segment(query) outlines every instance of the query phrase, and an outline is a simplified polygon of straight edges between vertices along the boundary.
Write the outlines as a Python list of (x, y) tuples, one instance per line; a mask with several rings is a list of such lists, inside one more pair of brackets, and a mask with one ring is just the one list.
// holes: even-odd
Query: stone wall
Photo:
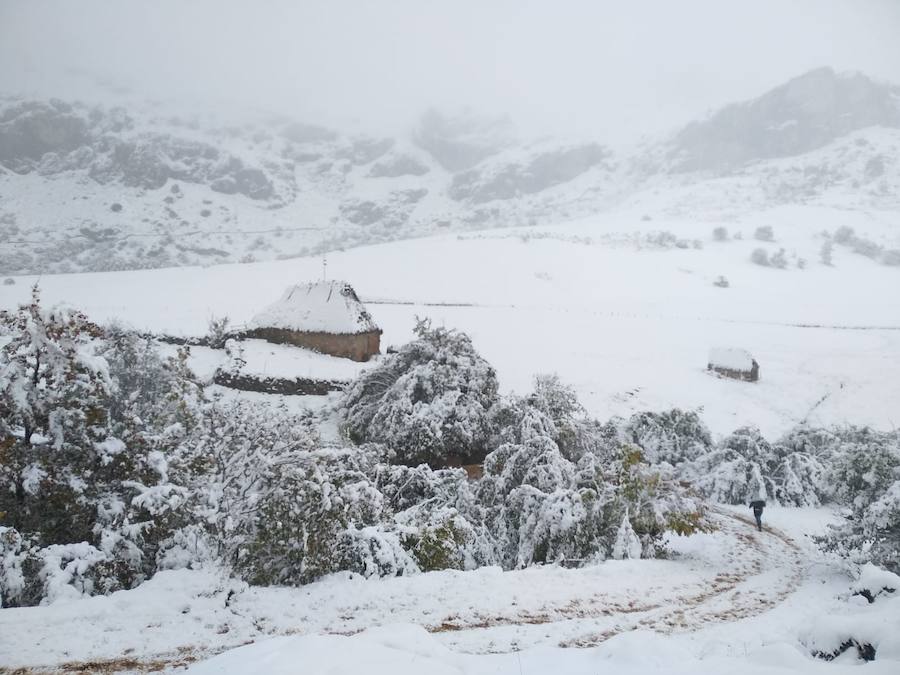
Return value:
[(302, 378), (289, 379), (272, 377), (258, 377), (250, 375), (235, 375), (221, 371), (216, 371), (213, 380), (215, 384), (239, 390), (265, 393), (308, 396), (326, 395), (331, 392), (342, 390), (348, 383), (343, 381)]
[(288, 344), (316, 351), (321, 353), (350, 359), (361, 362), (368, 361), (371, 356), (379, 353), (381, 331), (372, 331), (353, 335), (345, 334), (339, 335), (320, 332), (303, 332), (277, 328), (257, 328), (243, 332), (242, 337), (264, 339), (270, 342), (278, 344)]
[(759, 377), (759, 367), (755, 360), (753, 364), (751, 371), (726, 368), (712, 364), (708, 364), (708, 370), (722, 376), (745, 381), (754, 382), (758, 381)]

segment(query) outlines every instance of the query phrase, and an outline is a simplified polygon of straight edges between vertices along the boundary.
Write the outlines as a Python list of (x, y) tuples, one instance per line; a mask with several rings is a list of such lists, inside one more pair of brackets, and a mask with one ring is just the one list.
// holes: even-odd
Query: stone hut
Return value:
[(709, 353), (707, 369), (719, 375), (744, 381), (755, 382), (759, 380), (759, 365), (749, 352), (743, 349), (733, 348), (712, 348)]
[(322, 281), (288, 287), (279, 301), (263, 310), (252, 319), (243, 336), (264, 339), (272, 343), (293, 345), (333, 356), (348, 358), (357, 361), (367, 361), (373, 355), (379, 353), (381, 331), (350, 285), (341, 281)]

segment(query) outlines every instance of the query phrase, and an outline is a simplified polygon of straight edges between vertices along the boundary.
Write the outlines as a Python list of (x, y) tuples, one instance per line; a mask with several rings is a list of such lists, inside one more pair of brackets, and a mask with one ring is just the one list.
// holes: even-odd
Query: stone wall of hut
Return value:
[(751, 382), (757, 382), (759, 379), (759, 366), (754, 360), (752, 370), (741, 370), (728, 368), (712, 364), (708, 364), (708, 370), (724, 377)]
[(357, 334), (335, 334), (320, 332), (304, 332), (278, 328), (257, 328), (249, 330), (244, 333), (244, 337), (264, 339), (275, 344), (287, 344), (313, 350), (324, 354), (351, 359), (355, 361), (363, 362), (368, 361), (371, 356), (379, 353), (381, 330)]

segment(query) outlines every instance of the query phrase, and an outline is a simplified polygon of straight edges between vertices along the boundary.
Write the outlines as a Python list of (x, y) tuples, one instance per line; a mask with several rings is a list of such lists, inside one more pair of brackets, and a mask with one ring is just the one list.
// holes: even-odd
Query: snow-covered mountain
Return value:
[(210, 118), (168, 115), (157, 106), (103, 107), (74, 102), (0, 99), (0, 274), (121, 269), (276, 259), (446, 231), (558, 222), (603, 211), (653, 204), (647, 215), (726, 220), (751, 211), (789, 203), (825, 204), (851, 208), (900, 209), (900, 87), (877, 83), (860, 74), (840, 74), (819, 68), (750, 101), (734, 104), (659, 141), (622, 151), (592, 141), (520, 140), (509, 119), (483, 119), (468, 113), (451, 117), (429, 110), (408, 138), (349, 135), (280, 117), (258, 115), (237, 125)]

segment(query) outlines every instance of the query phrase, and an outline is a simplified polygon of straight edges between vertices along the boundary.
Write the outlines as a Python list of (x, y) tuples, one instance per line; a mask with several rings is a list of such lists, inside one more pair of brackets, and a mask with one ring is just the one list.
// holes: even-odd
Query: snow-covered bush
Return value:
[(388, 355), (375, 367), (366, 371), (348, 389), (342, 401), (345, 429), (355, 443), (371, 442), (382, 443), (396, 451), (396, 461), (415, 465), (423, 461), (437, 467), (451, 462), (470, 463), (480, 461), (486, 453), (486, 443), (489, 435), (488, 414), (498, 398), (498, 384), (495, 371), (475, 350), (468, 336), (458, 331), (431, 327), (428, 322), (420, 321), (415, 330), (417, 339), (403, 346), (397, 353)]
[(128, 587), (121, 583), (123, 572), (115, 568), (125, 565), (125, 561), (114, 559), (102, 551), (86, 542), (40, 546), (14, 529), (0, 526), (0, 607), (30, 606), (67, 598), (77, 598), (84, 595), (105, 594)]
[(755, 264), (762, 266), (768, 266), (770, 265), (768, 254), (766, 250), (762, 248), (755, 248), (751, 254), (751, 261)]
[(710, 452), (701, 456), (683, 468), (683, 474), (696, 485), (703, 494), (714, 501), (732, 504), (745, 504), (757, 498), (765, 499), (769, 491), (764, 478), (764, 467), (772, 463), (774, 457), (770, 444), (754, 429), (744, 428), (736, 431)]
[(40, 578), (41, 562), (35, 554), (35, 546), (13, 527), (0, 526), (0, 607), (30, 606), (38, 604), (45, 595), (44, 586)]
[(107, 333), (75, 311), (43, 309), (36, 288), (31, 303), (1, 318), (12, 340), (0, 350), (0, 526), (10, 527), (21, 535), (20, 555), (27, 555), (30, 587), (42, 589), (40, 593), (26, 593), (17, 603), (55, 597), (61, 579), (89, 594), (129, 587), (154, 574), (161, 543), (186, 521), (190, 466), (180, 461), (179, 449), (192, 423), (190, 409), (199, 394), (182, 361), (164, 361), (143, 340), (115, 329)]
[(554, 439), (564, 457), (575, 462), (586, 452), (598, 452), (603, 440), (597, 437), (602, 434), (596, 422), (590, 419), (578, 399), (574, 388), (561, 382), (557, 374), (550, 375), (537, 375), (534, 380), (534, 391), (528, 398), (528, 403), (549, 418), (555, 429)]
[(712, 500), (732, 504), (746, 504), (757, 498), (782, 504), (799, 506), (816, 505), (827, 499), (829, 491), (826, 481), (827, 460), (818, 452), (801, 450), (787, 442), (772, 445), (755, 429), (746, 427), (737, 430), (708, 452), (680, 468), (681, 476), (695, 484), (700, 491)]
[(755, 240), (770, 242), (774, 241), (774, 232), (772, 226), (761, 226), (755, 229), (754, 236)]
[(818, 540), (822, 547), (858, 562), (872, 562), (900, 573), (900, 436), (897, 432), (881, 433), (865, 428), (848, 427), (834, 431), (830, 445), (831, 463), (828, 473), (828, 480), (835, 500), (851, 511), (847, 521)]
[(835, 432), (835, 440), (831, 443), (833, 456), (829, 475), (829, 483), (834, 487), (835, 500), (857, 511), (861, 511), (880, 497), (896, 479), (900, 478), (900, 442), (895, 434), (881, 434), (870, 429), (849, 427)]
[(877, 259), (881, 256), (883, 250), (882, 246), (870, 240), (859, 237), (857, 237), (852, 240), (851, 245), (854, 252), (863, 255), (868, 258)]
[(785, 249), (781, 248), (775, 253), (771, 257), (769, 261), (770, 266), (774, 267), (778, 269), (783, 269), (787, 268), (788, 263)]
[(665, 462), (676, 465), (686, 461), (692, 461), (712, 448), (712, 437), (696, 412), (673, 409), (659, 413), (646, 412), (633, 415), (628, 421), (625, 431), (627, 440), (641, 449), (646, 460), (652, 463)]
[(822, 245), (819, 252), (820, 262), (824, 265), (829, 266), (833, 266), (833, 244), (831, 240), (826, 240)]
[[(367, 576), (388, 576), (448, 568), (468, 569), (491, 562), (491, 547), (480, 529), (476, 510), (471, 510), (464, 470), (432, 470), (425, 464), (415, 467), (391, 464), (393, 453), (385, 447), (371, 444), (350, 448), (320, 448), (311, 419), (275, 415), (261, 407), (236, 413), (232, 408), (214, 412), (219, 423), (202, 425), (208, 432), (201, 455), (211, 457), (214, 465), (197, 505), (199, 517), (207, 523), (219, 550), (219, 557), (233, 566), (242, 577), (254, 584), (304, 584), (335, 571), (351, 571)], [(463, 509), (474, 514), (472, 522), (462, 514)]]
[(863, 539), (868, 546), (866, 550), (868, 559), (900, 575), (900, 480), (897, 480), (875, 501), (863, 512), (853, 533), (857, 537)]
[(713, 281), (713, 285), (720, 288), (726, 288), (730, 287), (730, 283), (726, 277), (722, 275), (720, 275)]
[(691, 497), (666, 471), (646, 464), (640, 450), (623, 445), (614, 425), (594, 428), (602, 432), (597, 444), (603, 454), (584, 451), (575, 464), (565, 457), (555, 439), (553, 422), (542, 411), (527, 406), (517, 421), (518, 431), (507, 433), (508, 441), (485, 458), (484, 475), (475, 488), (476, 500), (489, 531), (496, 535), (499, 562), (508, 569), (537, 563), (608, 558), (612, 554), (626, 516), (640, 541), (643, 556), (660, 554), (663, 534), (667, 529), (685, 533), (704, 527), (703, 510), (698, 499)]
[(836, 243), (841, 244), (850, 244), (856, 237), (854, 229), (848, 226), (840, 226), (835, 232), (833, 238)]
[[(369, 478), (366, 470), (370, 455), (355, 449), (326, 449), (293, 453), (283, 458), (272, 457), (254, 483), (258, 491), (247, 507), (250, 511), (235, 525), (232, 563), (245, 579), (256, 584), (300, 584), (312, 581), (326, 574), (345, 569), (362, 572), (366, 570), (367, 556), (354, 559), (353, 554), (364, 551), (355, 540), (356, 531), (381, 525), (386, 521), (385, 499)], [(389, 548), (399, 549), (399, 540), (396, 536)], [(396, 573), (394, 569), (378, 569), (378, 573)]]
[(724, 227), (720, 226), (713, 229), (713, 239), (720, 242), (728, 240), (728, 230)]
[(756, 496), (786, 505), (813, 506), (834, 501), (854, 509), (863, 509), (881, 496), (900, 475), (900, 443), (896, 433), (881, 433), (868, 428), (849, 427), (829, 429), (813, 428), (803, 425), (792, 430), (772, 445), (754, 428), (739, 429), (693, 461), (680, 466), (681, 475), (686, 479), (694, 482), (703, 493), (712, 499), (734, 504), (745, 503)]
[(667, 530), (682, 535), (709, 529), (702, 500), (690, 490), (685, 489), (672, 468), (667, 466), (652, 466), (647, 463), (641, 449), (631, 446), (624, 446), (617, 457), (606, 469), (605, 473), (616, 488), (618, 501), (630, 518), (633, 529), (641, 539), (645, 557), (656, 556), (663, 551), (662, 536)]
[(884, 247), (868, 239), (856, 235), (855, 231), (850, 227), (842, 226), (836, 231), (833, 238), (834, 242), (851, 247), (854, 252), (865, 256), (874, 260), (880, 260), (883, 262), (891, 258), (891, 251), (885, 252)]
[(833, 528), (826, 536), (816, 539), (822, 548), (858, 563), (874, 563), (900, 575), (900, 479), (892, 483), (879, 498), (862, 508), (855, 509), (846, 523)]
[(222, 349), (230, 336), (230, 320), (228, 316), (220, 316), (222, 317), (211, 316), (208, 321), (208, 326), (207, 341), (209, 346), (215, 349)]
[(533, 393), (523, 397), (513, 396), (502, 397), (492, 408), (489, 419), (491, 435), (487, 446), (493, 451), (506, 444), (521, 445), (529, 438), (546, 437), (556, 444), (563, 457), (574, 462), (587, 453), (602, 455), (618, 448), (624, 441), (618, 422), (602, 424), (589, 417), (579, 402), (572, 388), (560, 382), (557, 376), (538, 375), (535, 379), (535, 388)]

